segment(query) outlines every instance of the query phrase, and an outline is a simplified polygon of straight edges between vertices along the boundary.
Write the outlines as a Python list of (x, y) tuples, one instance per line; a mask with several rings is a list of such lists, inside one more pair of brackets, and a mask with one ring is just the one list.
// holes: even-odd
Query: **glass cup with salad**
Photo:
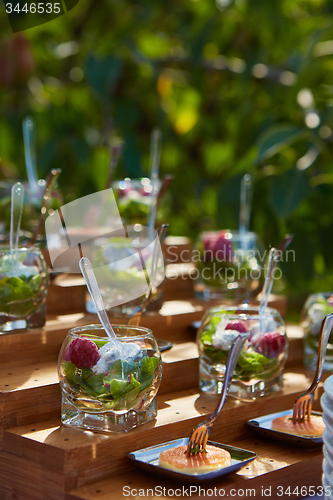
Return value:
[(46, 301), (48, 285), (48, 275), (47, 266), (40, 250), (34, 247), (24, 248), (20, 248), (16, 251), (11, 252), (9, 247), (1, 245), (0, 250), (0, 333), (5, 333), (17, 330), (32, 328), (41, 327), (45, 324), (46, 308)]
[(233, 342), (239, 334), (249, 332), (250, 335), (244, 346), (238, 359), (229, 391), (229, 395), (242, 400), (253, 400), (272, 393), (281, 389), (283, 383), (282, 378), (284, 366), (288, 355), (288, 343), (285, 325), (278, 311), (267, 307), (265, 314), (259, 314), (259, 308), (245, 305), (233, 307), (219, 307), (209, 309), (203, 319), (197, 334), (197, 342), (199, 350), (199, 386), (201, 391), (206, 393), (217, 394), (221, 393), (227, 359)]
[(227, 302), (231, 304), (249, 303), (260, 291), (264, 282), (263, 261), (265, 253), (261, 240), (254, 232), (247, 232), (242, 235), (239, 231), (229, 230), (221, 230), (219, 231), (210, 231), (202, 233), (196, 245), (195, 260), (197, 271), (197, 278), (194, 283), (194, 290), (196, 297), (207, 301), (215, 300)]
[(59, 378), (62, 394), (62, 424), (94, 431), (124, 433), (155, 418), (157, 414), (157, 402), (156, 398), (162, 375), (162, 364), (159, 348), (151, 330), (138, 326), (112, 325), (117, 337), (116, 342), (106, 334), (102, 326), (96, 324), (70, 329), (59, 354), (58, 369)]
[(150, 179), (145, 177), (140, 179), (134, 179), (126, 178), (123, 180), (113, 182), (112, 187), (115, 194), (120, 215), (125, 225), (131, 225), (138, 224), (148, 227), (152, 204), (155, 202), (161, 187), (161, 182), (159, 178), (154, 182)]
[[(20, 235), (22, 240), (28, 244), (32, 239), (40, 220), (43, 197), (45, 192), (46, 180), (40, 179), (37, 185), (38, 189), (35, 198), (32, 197), (31, 190), (28, 183), (22, 181), (24, 188), (25, 195), (20, 228)], [(15, 181), (0, 181), (0, 239), (3, 244), (8, 243), (9, 238), (11, 211), (11, 193), (12, 187)], [(52, 184), (51, 196), (48, 205), (47, 210), (57, 210), (61, 205), (62, 199), (60, 193)], [(37, 237), (37, 243), (40, 248), (45, 248), (46, 244), (43, 224), (40, 233)]]
[[(314, 370), (316, 369), (318, 354), (319, 335), (320, 333), (322, 321), (326, 315), (333, 313), (333, 292), (326, 292), (312, 294), (308, 297), (303, 307), (302, 314), (302, 324), (304, 335), (304, 361), (305, 367)], [(327, 346), (324, 364), (324, 369), (332, 371), (333, 367), (333, 333), (331, 333)]]
[[(162, 248), (158, 243), (158, 239), (155, 231), (151, 234), (148, 227), (137, 225), (125, 227), (127, 236), (122, 235), (116, 236), (112, 235), (96, 238), (92, 245), (91, 258), (94, 268), (103, 269), (102, 274), (97, 274), (97, 279), (106, 310), (113, 316), (130, 316), (145, 303), (148, 290), (147, 278), (152, 288), (146, 308), (146, 313), (154, 313), (160, 310), (163, 304), (164, 297), (165, 271), (163, 252)], [(96, 313), (95, 306), (90, 296), (87, 296), (86, 309), (88, 313)], [(114, 303), (117, 298), (117, 304)]]

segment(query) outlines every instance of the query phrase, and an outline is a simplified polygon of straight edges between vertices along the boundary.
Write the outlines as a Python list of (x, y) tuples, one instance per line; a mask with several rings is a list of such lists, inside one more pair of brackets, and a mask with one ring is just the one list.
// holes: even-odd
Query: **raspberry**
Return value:
[(235, 330), (239, 332), (240, 333), (247, 333), (248, 331), (248, 330), (244, 323), (238, 320), (233, 320), (229, 322), (228, 323), (225, 328), (225, 330)]
[(220, 262), (230, 262), (233, 258), (233, 254), (231, 236), (227, 231), (219, 231), (218, 233), (208, 232), (203, 238), (203, 244), (205, 252), (205, 261), (211, 261), (212, 259), (216, 259)]
[(256, 351), (261, 354), (268, 358), (274, 358), (284, 351), (285, 347), (286, 341), (285, 337), (275, 330), (271, 332), (267, 332), (262, 335), (256, 347)]
[(70, 343), (66, 357), (74, 364), (79, 368), (90, 368), (94, 366), (100, 359), (100, 355), (97, 347), (95, 343), (88, 339), (80, 338), (76, 338)]

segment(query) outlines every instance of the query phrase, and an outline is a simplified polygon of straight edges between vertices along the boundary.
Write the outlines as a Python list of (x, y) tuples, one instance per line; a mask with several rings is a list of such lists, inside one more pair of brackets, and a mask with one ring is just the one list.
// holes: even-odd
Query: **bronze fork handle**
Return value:
[(215, 409), (209, 418), (210, 425), (217, 419), (222, 409), (226, 399), (235, 368), (241, 351), (246, 341), (249, 337), (250, 333), (243, 333), (238, 336), (234, 341), (229, 354), (226, 366), (223, 385), (221, 394), (220, 399)]
[(325, 317), (322, 323), (321, 328), (319, 339), (318, 352), (318, 357), (316, 370), (314, 376), (313, 381), (307, 392), (308, 394), (314, 392), (318, 385), (320, 381), (323, 369), (325, 358), (327, 346), (333, 325), (333, 312)]

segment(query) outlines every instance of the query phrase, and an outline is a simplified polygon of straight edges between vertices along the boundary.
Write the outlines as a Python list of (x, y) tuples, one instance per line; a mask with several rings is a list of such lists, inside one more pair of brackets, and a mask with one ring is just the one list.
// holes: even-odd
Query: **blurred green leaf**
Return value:
[(207, 142), (204, 148), (204, 161), (207, 174), (213, 177), (218, 175), (224, 171), (228, 171), (230, 167), (234, 161), (234, 145), (230, 142)]
[(257, 142), (258, 152), (257, 158), (257, 162), (261, 162), (273, 156), (284, 148), (288, 145), (294, 143), (302, 138), (306, 137), (307, 133), (306, 131), (295, 126), (287, 124), (283, 125), (273, 126), (266, 130), (259, 138)]
[[(295, 233), (296, 263), (287, 263), (284, 275), (285, 293), (295, 297), (333, 283), (333, 270), (329, 256), (333, 196), (332, 192), (333, 64), (331, 45), (333, 38), (333, 5), (331, 0), (312, 1), (296, 0), (209, 2), (202, 0), (186, 2), (171, 1), (167, 8), (161, 1), (129, 2), (118, 0), (102, 2), (97, 9), (93, 1), (82, 2), (70, 14), (34, 29), (20, 33), (18, 39), (10, 31), (4, 8), (0, 13), (0, 174), (3, 178), (16, 176), (26, 180), (22, 135), (22, 117), (30, 113), (36, 120), (38, 170), (44, 176), (53, 166), (62, 168), (59, 184), (66, 202), (104, 187), (108, 165), (107, 145), (117, 136), (125, 142), (115, 177), (140, 177), (149, 173), (150, 132), (157, 124), (162, 129), (163, 139), (160, 171), (162, 176), (172, 172), (175, 178), (164, 201), (168, 209), (169, 235), (189, 235), (194, 240), (202, 228), (238, 228), (240, 178), (247, 172), (252, 173), (254, 186), (251, 222), (251, 229), (259, 233), (266, 246), (279, 244), (286, 232)], [(321, 123), (313, 129), (308, 127), (306, 118), (311, 111), (318, 115)], [(301, 102), (308, 94), (311, 102)]]
[(130, 134), (126, 134), (124, 138), (125, 148), (122, 155), (125, 172), (125, 177), (129, 177), (134, 179), (142, 177), (144, 175), (141, 166), (140, 153), (138, 149), (136, 141), (134, 135)]
[(271, 202), (272, 206), (278, 215), (282, 217), (286, 217), (293, 213), (301, 201), (305, 198), (309, 191), (309, 185), (307, 176), (305, 172), (295, 169), (284, 172), (278, 176), (274, 176), (271, 180)]
[(90, 55), (86, 63), (87, 76), (90, 86), (94, 88), (99, 94), (104, 99), (113, 93), (116, 85), (120, 77), (122, 66), (121, 61), (113, 57), (101, 57), (93, 55)]
[(91, 167), (92, 177), (96, 186), (96, 190), (100, 191), (105, 189), (108, 176), (108, 172), (110, 161), (110, 152), (108, 148), (100, 146), (101, 147), (96, 148), (94, 152), (93, 157), (91, 161)]
[(308, 283), (312, 280), (315, 274), (314, 264), (316, 253), (316, 242), (313, 236), (312, 232), (307, 231), (302, 228), (295, 228), (294, 235), (294, 239), (282, 258), (280, 266), (284, 277), (293, 291), (300, 290), (301, 292), (308, 287)]
[(218, 224), (221, 229), (238, 229), (239, 223), (239, 215), (240, 193), (240, 183), (243, 175), (236, 175), (227, 180), (222, 186), (219, 190), (218, 195), (218, 203), (217, 220)]

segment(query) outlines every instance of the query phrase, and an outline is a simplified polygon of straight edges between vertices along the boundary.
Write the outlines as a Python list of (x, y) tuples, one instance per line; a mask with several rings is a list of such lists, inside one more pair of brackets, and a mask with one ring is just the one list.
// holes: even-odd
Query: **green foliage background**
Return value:
[[(267, 247), (278, 244), (286, 233), (294, 233), (295, 261), (282, 263), (287, 293), (301, 301), (311, 291), (333, 290), (333, 56), (333, 3), (329, 0), (203, 0), (168, 1), (82, 0), (70, 13), (44, 25), (25, 31), (35, 62), (35, 67), (29, 78), (1, 88), (0, 149), (2, 176), (25, 176), (21, 120), (30, 113), (36, 121), (39, 175), (45, 177), (50, 168), (61, 167), (60, 187), (66, 202), (105, 187), (109, 160), (110, 141), (115, 137), (124, 139), (126, 146), (117, 170), (117, 177), (139, 177), (149, 173), (149, 145), (151, 129), (158, 124), (163, 134), (161, 174), (172, 173), (175, 177), (167, 199), (170, 234), (196, 237), (201, 230), (209, 228), (238, 228), (240, 178), (249, 171), (253, 176), (254, 188), (251, 228), (259, 234)], [(13, 36), (0, 3), (0, 42)]]

